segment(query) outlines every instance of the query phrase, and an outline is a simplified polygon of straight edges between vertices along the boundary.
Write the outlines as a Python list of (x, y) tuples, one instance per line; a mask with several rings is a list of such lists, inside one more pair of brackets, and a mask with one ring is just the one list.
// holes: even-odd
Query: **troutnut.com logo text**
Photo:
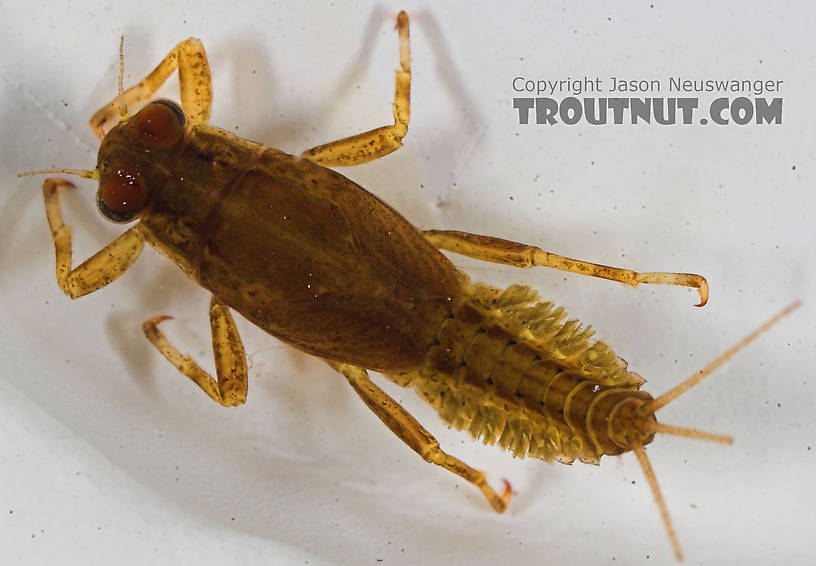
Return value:
[(779, 95), (784, 81), (765, 79), (713, 79), (687, 78), (678, 76), (665, 79), (626, 79), (611, 77), (605, 81), (598, 77), (569, 78), (557, 80), (543, 80), (517, 76), (512, 83), (514, 93), (513, 106), (517, 113), (518, 123), (547, 125), (562, 124), (571, 125), (583, 122), (591, 125), (648, 124), (670, 125), (683, 124), (719, 125), (782, 124), (783, 98)]

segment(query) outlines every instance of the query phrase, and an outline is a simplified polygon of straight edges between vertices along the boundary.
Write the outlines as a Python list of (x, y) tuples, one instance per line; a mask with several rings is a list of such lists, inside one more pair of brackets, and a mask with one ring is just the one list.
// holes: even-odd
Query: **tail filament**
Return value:
[[(726, 351), (705, 367), (666, 393), (643, 404), (637, 411), (644, 416), (653, 414), (688, 391), (785, 316), (797, 309), (801, 302), (796, 301), (784, 309)], [(640, 442), (632, 442), (632, 448), (650, 485), (656, 503), (658, 507), (677, 560), (682, 561), (683, 555), (664, 500), (654, 473), (643, 446)], [(729, 444), (734, 441), (731, 436), (654, 422), (649, 429), (654, 432)]]

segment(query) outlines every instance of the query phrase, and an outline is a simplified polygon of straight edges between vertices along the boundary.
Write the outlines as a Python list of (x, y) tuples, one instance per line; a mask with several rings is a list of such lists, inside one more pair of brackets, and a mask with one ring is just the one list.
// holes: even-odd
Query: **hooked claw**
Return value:
[(702, 307), (707, 303), (709, 295), (709, 287), (705, 278), (701, 277), (700, 285), (699, 285), (698, 289), (701, 299), (700, 303), (699, 303), (694, 306), (698, 307)]

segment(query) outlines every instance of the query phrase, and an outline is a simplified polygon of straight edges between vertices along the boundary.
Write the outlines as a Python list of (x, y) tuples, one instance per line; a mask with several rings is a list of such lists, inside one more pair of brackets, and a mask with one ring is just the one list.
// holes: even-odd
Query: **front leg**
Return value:
[(410, 91), (411, 79), (410, 60), (409, 23), (407, 14), (402, 10), (397, 17), (397, 27), (400, 43), (400, 67), (396, 72), (396, 82), (393, 103), (394, 124), (381, 127), (309, 149), (302, 154), (304, 158), (327, 167), (359, 165), (385, 156), (401, 147), (403, 138), (407, 133), (410, 116)]
[(209, 120), (212, 102), (212, 91), (211, 76), (207, 57), (202, 44), (198, 39), (189, 38), (178, 43), (153, 71), (136, 85), (122, 92), (109, 103), (98, 110), (90, 120), (90, 125), (98, 138), (102, 139), (109, 130), (119, 122), (122, 109), (147, 102), (176, 69), (178, 69), (181, 106), (188, 120), (191, 125), (204, 124)]
[(227, 306), (213, 296), (210, 305), (210, 318), (213, 350), (215, 362), (217, 380), (205, 371), (188, 355), (182, 355), (166, 338), (158, 328), (159, 323), (172, 317), (158, 316), (143, 322), (143, 330), (147, 338), (159, 351), (170, 362), (183, 374), (193, 381), (213, 400), (223, 406), (238, 406), (246, 401), (248, 385), (248, 375), (245, 351), (236, 326)]
[(56, 261), (56, 278), (59, 286), (65, 294), (74, 299), (102, 288), (121, 276), (138, 258), (144, 246), (144, 242), (137, 225), (122, 234), (100, 251), (72, 270), (72, 240), (70, 227), (64, 224), (57, 192), (60, 187), (75, 188), (73, 184), (62, 179), (50, 178), (43, 183), (43, 192), (47, 217), (55, 247)]

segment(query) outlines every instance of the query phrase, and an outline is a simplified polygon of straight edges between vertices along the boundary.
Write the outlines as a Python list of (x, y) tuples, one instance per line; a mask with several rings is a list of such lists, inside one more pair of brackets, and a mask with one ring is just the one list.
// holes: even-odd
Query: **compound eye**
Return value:
[(184, 125), (186, 121), (184, 114), (180, 107), (172, 101), (163, 99), (153, 102), (144, 108), (135, 116), (134, 121), (137, 135), (145, 145), (161, 149), (173, 146), (180, 140), (184, 133)]
[(97, 204), (100, 211), (108, 220), (118, 223), (125, 223), (131, 221), (144, 209), (150, 195), (147, 184), (138, 172), (132, 171), (125, 168), (118, 168), (107, 174), (101, 181), (97, 195)]

